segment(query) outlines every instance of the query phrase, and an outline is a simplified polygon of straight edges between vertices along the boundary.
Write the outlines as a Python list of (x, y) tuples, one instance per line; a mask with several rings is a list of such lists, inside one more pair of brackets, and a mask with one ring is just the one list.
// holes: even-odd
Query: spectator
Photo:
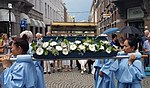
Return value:
[(123, 49), (124, 45), (124, 43), (125, 39), (122, 37), (119, 38), (120, 48)]
[[(53, 68), (54, 62), (52, 61), (44, 61), (44, 66), (43, 64), (44, 68), (44, 74), (47, 74), (45, 73), (51, 74), (51, 69), (52, 70), (55, 70)], [(51, 36), (51, 33), (49, 32), (46, 33), (47, 36)], [(51, 68), (52, 66), (52, 69)], [(53, 72), (55, 71), (52, 71)]]
[(145, 42), (148, 38), (148, 34), (150, 33), (149, 30), (145, 30), (144, 33), (144, 35), (137, 37), (139, 40), (138, 39), (139, 43), (139, 51), (143, 51), (144, 49), (143, 48), (144, 40)]
[(120, 45), (119, 42), (117, 38), (117, 35), (116, 34), (112, 34), (112, 39), (111, 46), (117, 46), (119, 49)]
[(89, 68), (88, 73), (89, 74), (91, 74), (92, 69), (91, 65), (93, 65), (94, 61), (95, 60), (88, 59), (87, 63), (88, 65), (88, 70)]
[(85, 74), (84, 73), (86, 70), (86, 66), (87, 60), (78, 60), (81, 66), (81, 74)]
[(9, 40), (7, 34), (3, 33), (2, 36), (2, 43), (1, 41), (2, 45), (1, 48), (5, 49), (4, 50), (4, 54), (9, 54), (10, 52)]
[(143, 44), (144, 42), (145, 41), (148, 39), (149, 32), (150, 34), (149, 30), (145, 30), (144, 32), (144, 36), (142, 38)]
[[(143, 53), (150, 55), (150, 32), (147, 38), (149, 39), (145, 41), (144, 40), (143, 49), (145, 52)], [(144, 59), (144, 64), (146, 68), (150, 63), (149, 64), (150, 58), (146, 58), (148, 59)]]

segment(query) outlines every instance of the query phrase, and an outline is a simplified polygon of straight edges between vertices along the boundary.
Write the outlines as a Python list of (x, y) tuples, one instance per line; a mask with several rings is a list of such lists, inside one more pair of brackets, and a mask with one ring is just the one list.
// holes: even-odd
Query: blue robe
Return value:
[[(36, 68), (37, 74), (38, 78), (37, 76), (37, 80), (38, 84), (37, 82), (37, 87), (35, 88), (46, 88), (44, 76), (43, 71), (43, 69), (40, 63), (42, 62), (38, 61), (33, 61), (34, 64)], [(27, 53), (31, 55), (32, 55), (34, 54), (30, 51), (32, 51), (31, 42), (29, 45), (29, 49)]]
[[(141, 53), (137, 52), (135, 53), (136, 59), (133, 63), (132, 65), (128, 65), (128, 58), (124, 58), (119, 60), (117, 60), (112, 64), (111, 69), (111, 70), (115, 72), (116, 78), (118, 81), (118, 88), (142, 88), (141, 82), (142, 78), (143, 80), (145, 76), (144, 68), (140, 59), (141, 59), (141, 55), (142, 57)], [(120, 55), (124, 54), (124, 52), (119, 52), (118, 55)]]
[(100, 70), (101, 71), (103, 72), (103, 77), (98, 76), (98, 80), (96, 88), (115, 88), (115, 82), (113, 76), (114, 78), (113, 73), (111, 73), (109, 69), (111, 65), (114, 61), (113, 59), (106, 59), (104, 60), (103, 60), (102, 64), (103, 62), (103, 64)]
[[(96, 79), (95, 77), (96, 81), (95, 79), (95, 84), (94, 88), (115, 88), (115, 82), (113, 77), (114, 77), (112, 73), (111, 73), (109, 69), (111, 64), (115, 61), (111, 59), (106, 59), (104, 60), (102, 59), (97, 61), (99, 61), (99, 66), (100, 67), (96, 66), (100, 69), (96, 70), (96, 76), (95, 74)], [(99, 72), (102, 71), (104, 73), (102, 78), (101, 76), (100, 78)]]
[(95, 86), (97, 86), (98, 80), (99, 76), (98, 78), (99, 74), (99, 70), (100, 70), (102, 66), (101, 61), (101, 59), (96, 59), (93, 65), (94, 69), (95, 69), (94, 76), (94, 88), (98, 88)]
[(5, 69), (3, 72), (2, 77), (3, 75), (2, 84), (2, 88), (38, 88), (36, 87), (37, 85), (37, 75), (36, 68), (31, 58), (31, 55), (18, 55), (17, 58), (16, 62), (13, 63), (11, 67)]

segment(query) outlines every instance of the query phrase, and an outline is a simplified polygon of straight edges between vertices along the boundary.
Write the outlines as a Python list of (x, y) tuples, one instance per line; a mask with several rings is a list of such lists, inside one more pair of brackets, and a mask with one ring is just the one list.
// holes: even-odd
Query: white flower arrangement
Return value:
[(116, 50), (114, 46), (111, 46), (109, 42), (105, 40), (95, 40), (94, 38), (90, 38), (86, 37), (88, 38), (82, 40), (78, 40), (70, 41), (65, 38), (60, 40), (58, 40), (58, 37), (56, 40), (52, 40), (52, 39), (47, 42), (43, 42), (39, 44), (35, 43), (37, 42), (32, 43), (32, 51), (33, 51), (38, 55), (48, 55), (48, 53), (50, 53), (54, 55), (55, 56), (59, 55), (61, 53), (64, 55), (68, 55), (70, 53), (75, 52), (79, 52), (79, 54), (83, 54), (82, 55), (87, 52), (89, 51), (92, 52), (99, 52), (104, 51), (108, 53), (112, 53), (111, 52)]

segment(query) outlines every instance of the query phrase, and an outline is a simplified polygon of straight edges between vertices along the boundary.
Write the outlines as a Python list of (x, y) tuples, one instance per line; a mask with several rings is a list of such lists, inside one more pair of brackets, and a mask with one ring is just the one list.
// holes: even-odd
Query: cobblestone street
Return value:
[[(74, 70), (71, 72), (58, 72), (50, 74), (47, 74), (45, 75), (46, 83), (47, 88), (94, 88), (93, 85), (93, 76), (92, 74), (88, 74), (86, 73), (83, 75), (81, 75), (81, 73), (75, 69), (76, 70)], [(143, 79), (142, 86), (143, 84), (143, 88), (150, 88), (150, 77), (146, 77), (144, 81)]]

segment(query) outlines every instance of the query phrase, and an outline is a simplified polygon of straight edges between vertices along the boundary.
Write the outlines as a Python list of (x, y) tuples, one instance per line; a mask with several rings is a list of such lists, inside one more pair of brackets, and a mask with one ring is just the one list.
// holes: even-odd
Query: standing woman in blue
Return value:
[(10, 60), (10, 56), (5, 56), (2, 62), (3, 68), (5, 68), (5, 70), (3, 70), (2, 79), (2, 88), (38, 88), (36, 87), (37, 85), (37, 77), (36, 68), (33, 62), (32, 63), (32, 59), (31, 55), (27, 55), (27, 52), (29, 48), (28, 40), (27, 42), (26, 40), (21, 38), (18, 38), (14, 40), (12, 46), (12, 55), (16, 57), (17, 59), (16, 61), (12, 63)]
[(137, 42), (135, 38), (130, 38), (132, 39), (126, 39), (124, 43), (124, 47), (123, 50), (125, 51), (118, 52), (118, 56), (125, 55), (129, 56), (129, 58), (121, 58), (120, 60), (116, 60), (112, 65), (110, 71), (111, 69), (114, 73), (115, 71), (116, 78), (118, 81), (118, 88), (142, 88), (141, 81), (144, 79), (145, 75), (144, 68), (142, 64), (141, 59), (142, 55), (137, 50)]

